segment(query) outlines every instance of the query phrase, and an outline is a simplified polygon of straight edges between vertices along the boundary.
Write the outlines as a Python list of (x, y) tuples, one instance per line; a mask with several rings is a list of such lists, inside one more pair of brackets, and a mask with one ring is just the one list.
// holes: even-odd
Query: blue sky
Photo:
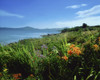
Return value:
[(100, 25), (100, 0), (0, 0), (0, 27), (21, 27), (30, 26), (36, 28), (57, 28), (70, 27), (79, 26), (83, 24), (81, 23), (87, 23), (89, 25)]

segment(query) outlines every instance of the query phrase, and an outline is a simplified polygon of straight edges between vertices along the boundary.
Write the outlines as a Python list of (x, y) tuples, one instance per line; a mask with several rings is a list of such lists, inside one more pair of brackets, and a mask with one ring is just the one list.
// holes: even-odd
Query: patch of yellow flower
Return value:
[(6, 72), (8, 69), (5, 68), (3, 71)]

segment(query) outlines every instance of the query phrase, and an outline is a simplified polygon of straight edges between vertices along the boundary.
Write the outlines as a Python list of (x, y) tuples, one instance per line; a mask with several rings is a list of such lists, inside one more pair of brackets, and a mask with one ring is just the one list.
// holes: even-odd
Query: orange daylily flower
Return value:
[(95, 51), (98, 51), (99, 47), (96, 43), (95, 45), (93, 45)]
[(81, 54), (81, 51), (79, 47), (75, 47), (75, 45), (73, 43), (70, 47), (70, 50), (68, 50), (68, 54), (71, 54), (69, 55), (73, 54), (77, 54), (77, 55)]
[(72, 48), (76, 46), (73, 44), (69, 47)]
[(30, 74), (30, 77), (34, 77), (34, 75), (32, 74)]
[(22, 76), (20, 72), (18, 75), (21, 76)]
[(74, 51), (70, 50), (69, 49), (68, 54), (72, 55), (70, 54), (73, 54), (73, 52)]
[(68, 57), (67, 56), (63, 56), (62, 59), (67, 60), (68, 60)]
[(78, 55), (81, 54), (81, 51), (79, 47), (74, 47), (73, 50), (74, 53)]
[(17, 80), (18, 79), (20, 79), (21, 75), (21, 73), (17, 73), (19, 74), (15, 74), (11, 75)]

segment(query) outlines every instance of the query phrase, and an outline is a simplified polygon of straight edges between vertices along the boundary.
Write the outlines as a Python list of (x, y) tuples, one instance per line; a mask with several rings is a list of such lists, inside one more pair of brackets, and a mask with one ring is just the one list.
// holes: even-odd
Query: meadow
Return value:
[(100, 78), (100, 25), (99, 27), (85, 28), (80, 29), (78, 28), (73, 28), (69, 30), (67, 29), (63, 30), (62, 33), (54, 35), (48, 36), (46, 36), (42, 38), (32, 39), (28, 39), (22, 40), (16, 43), (12, 43), (7, 45), (0, 45), (0, 80), (99, 80)]

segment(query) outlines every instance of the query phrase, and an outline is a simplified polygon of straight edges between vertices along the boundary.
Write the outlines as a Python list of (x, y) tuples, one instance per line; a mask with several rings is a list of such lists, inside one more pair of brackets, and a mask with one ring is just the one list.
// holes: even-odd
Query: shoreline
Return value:
[(46, 37), (53, 36), (54, 35), (61, 34), (61, 32), (57, 33), (50, 33), (52, 34), (48, 33), (47, 35), (41, 35), (38, 37), (31, 38), (33, 37), (29, 38), (20, 39), (15, 41), (14, 41), (6, 43), (5, 41), (5, 43), (1, 42), (0, 45), (5, 45), (3, 46), (8, 45), (20, 42), (21, 41), (32, 39), (40, 39)]

